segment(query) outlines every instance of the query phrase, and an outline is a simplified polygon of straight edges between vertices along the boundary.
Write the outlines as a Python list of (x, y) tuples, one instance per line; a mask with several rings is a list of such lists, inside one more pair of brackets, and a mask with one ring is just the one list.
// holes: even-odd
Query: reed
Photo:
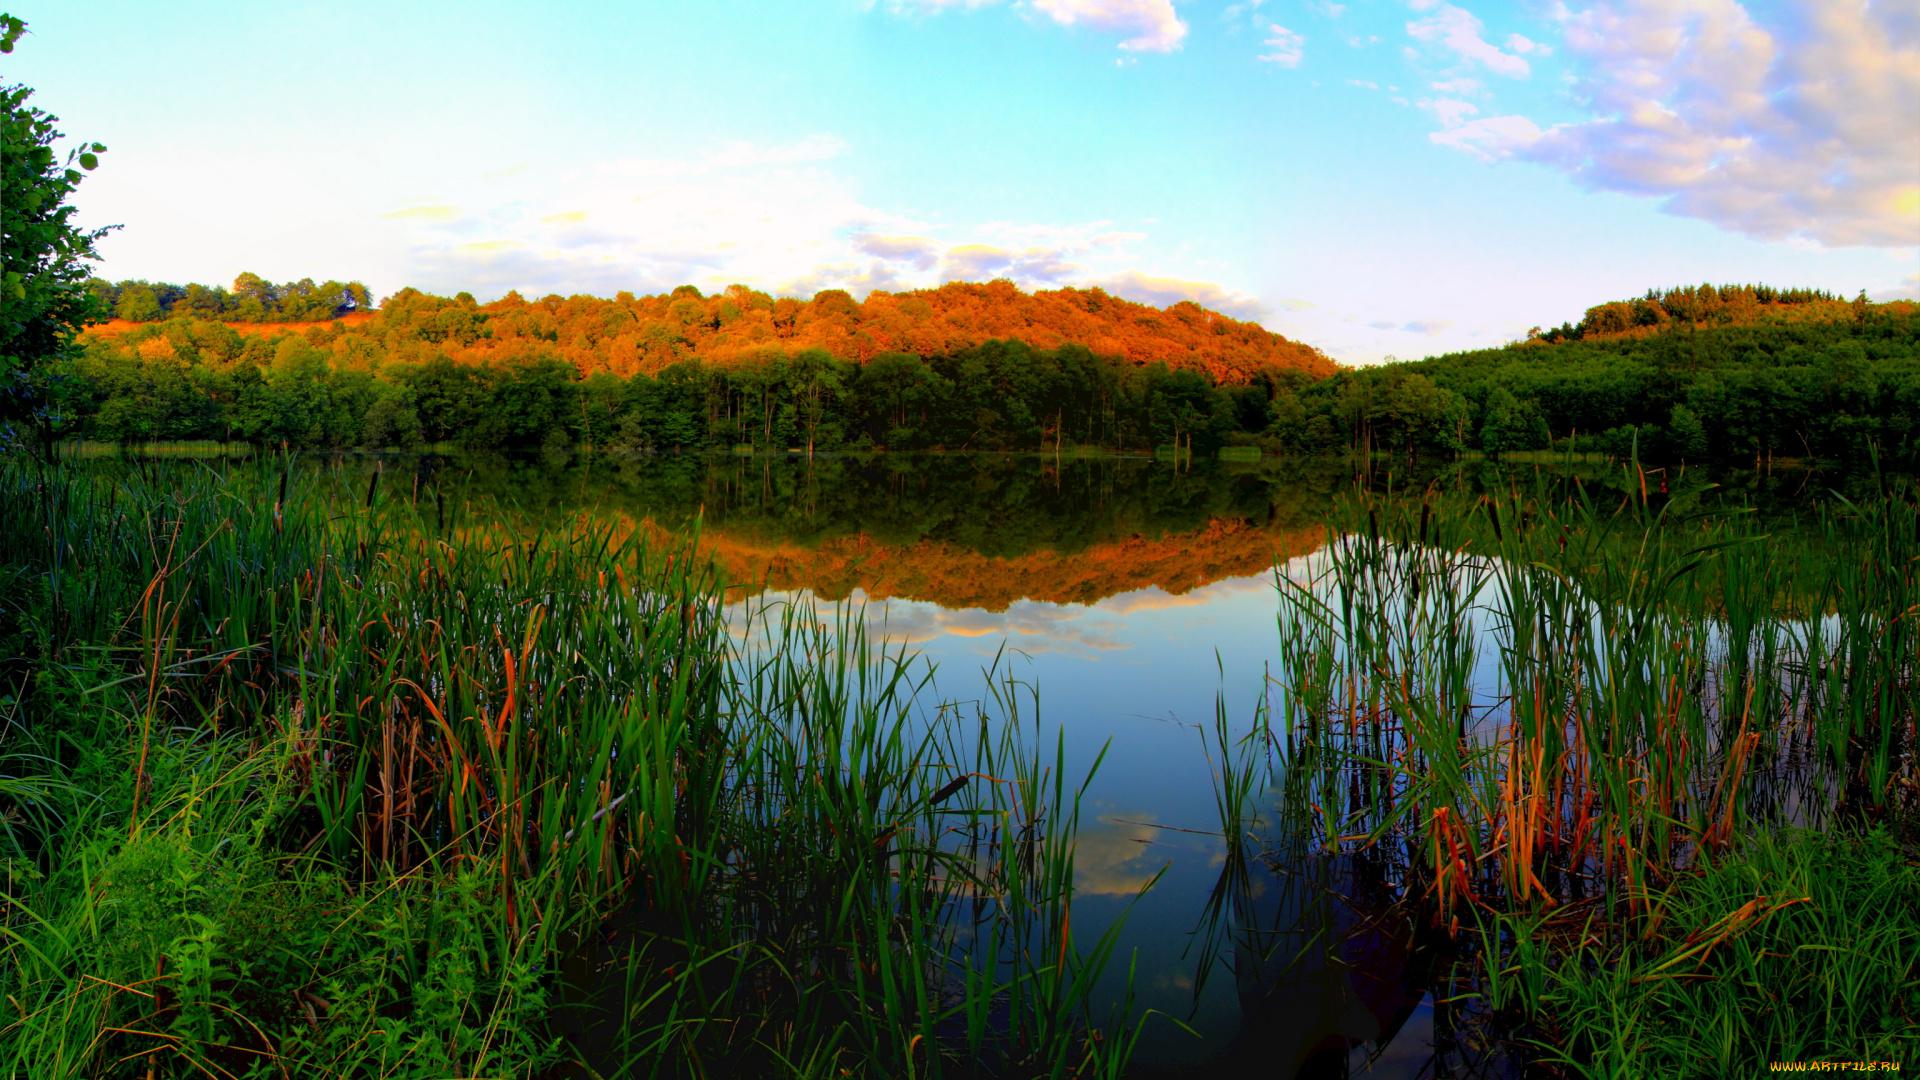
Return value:
[[(1892, 996), (1846, 1015), (1829, 1007), (1824, 1035), (1789, 1038), (1778, 1025), (1740, 1024), (1741, 1002), (1810, 1000), (1833, 969), (1801, 964), (1772, 986), (1730, 970), (1710, 1011), (1746, 1057), (1693, 1059), (1702, 1075), (1769, 1050), (1857, 1058), (1888, 1016), (1915, 1030), (1920, 976), (1910, 965), (1911, 914), (1865, 953), (1837, 930), (1851, 901), (1781, 870), (1780, 837), (1793, 828), (1841, 838), (1912, 813), (1917, 802), (1915, 589), (1920, 586), (1920, 511), (1910, 482), (1884, 483), (1882, 499), (1857, 503), (1835, 496), (1810, 507), (1802, 527), (1778, 537), (1750, 511), (1698, 486), (1667, 491), (1629, 463), (1624, 497), (1545, 473), (1477, 495), (1436, 490), (1353, 496), (1321, 552), (1281, 574), (1281, 665), (1271, 734), (1258, 725), (1230, 790), (1260, 779), (1272, 804), (1263, 835), (1314, 857), (1364, 858), (1380, 865), (1400, 897), (1453, 939), (1463, 966), (1451, 990), (1567, 1063), (1581, 1057), (1647, 1064), (1660, 1059), (1622, 1050), (1632, 1024), (1681, 1023), (1672, 1001), (1642, 994), (1623, 1012), (1618, 981), (1666, 971), (1774, 922), (1831, 931), (1790, 947), (1844, 952), (1855, 983)], [(1912, 896), (1912, 870), (1881, 890)]]
[(967, 1076), (1115, 1076), (1126, 1065), (1134, 1018), (1090, 1016), (1090, 994), (1119, 930), (1077, 941), (1070, 918), (1079, 789), (1021, 687), (994, 671), (974, 706), (930, 706), (928, 669), (867, 639), (856, 611), (724, 607), (725, 586), (687, 533), (663, 542), (584, 516), (542, 528), (446, 485), (394, 490), (264, 456), (240, 464), (0, 462), (0, 564), (12, 568), (4, 622), (23, 646), (6, 673), (16, 688), (5, 750), (20, 767), (0, 788), (10, 845), (0, 985), (13, 1008), (0, 1029), (0, 1074), (24, 1076)]
[(256, 444), (243, 442), (226, 442), (214, 440), (188, 440), (154, 441), (125, 445), (119, 443), (79, 440), (60, 444), (57, 451), (61, 456), (75, 458), (118, 456), (130, 452), (148, 456), (194, 458), (203, 457), (216, 458), (250, 456), (261, 450)]

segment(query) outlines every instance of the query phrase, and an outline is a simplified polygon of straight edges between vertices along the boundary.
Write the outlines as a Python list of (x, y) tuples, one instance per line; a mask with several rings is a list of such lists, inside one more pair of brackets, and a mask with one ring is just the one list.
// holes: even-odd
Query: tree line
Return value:
[[(1132, 349), (1100, 348), (1102, 325), (1079, 326), (1081, 341), (1052, 330), (1042, 343), (954, 331), (956, 313), (975, 303), (971, 333), (993, 333), (1034, 297), (1001, 281), (897, 296), (875, 293), (863, 306), (830, 291), (805, 303), (738, 287), (707, 297), (689, 285), (661, 298), (509, 298), (486, 305), (405, 289), (360, 319), (263, 332), (177, 313), (114, 335), (95, 332), (74, 364), (65, 405), (66, 433), (110, 441), (219, 439), (305, 447), (411, 447), (447, 443), (513, 449), (589, 445), (635, 449), (1150, 450), (1256, 446), (1272, 453), (1385, 452), (1433, 456), (1566, 450), (1652, 460), (1746, 460), (1755, 456), (1915, 461), (1920, 393), (1915, 304), (1868, 304), (1810, 290), (1701, 286), (1591, 309), (1576, 333), (1536, 334), (1513, 345), (1355, 370), (1299, 360), (1270, 341), (1263, 357), (1179, 354), (1181, 330), (1260, 344), (1245, 326), (1190, 305), (1134, 312)], [(925, 351), (871, 350), (873, 342), (912, 336), (885, 321), (915, 301), (926, 316), (902, 325), (930, 337)], [(1061, 289), (1047, 303), (1128, 303)], [(1656, 307), (1660, 314), (1619, 328), (1619, 311)]]
[(789, 354), (774, 349), (726, 366), (696, 357), (625, 377), (604, 369), (586, 375), (558, 356), (540, 353), (499, 362), (462, 363), (435, 351), (414, 360), (355, 356), (337, 329), (271, 336), (239, 333), (222, 324), (176, 320), (90, 343), (72, 371), (68, 434), (117, 442), (216, 439), (311, 448), (410, 447), (436, 443), (511, 449), (588, 445), (643, 450), (765, 449), (1036, 450), (1095, 446), (1128, 452), (1175, 445), (1204, 454), (1230, 440), (1251, 442), (1269, 427), (1277, 386), (1309, 383), (1306, 375), (1280, 368), (1239, 384), (1216, 383), (1199, 371), (1100, 356), (1078, 343), (1040, 350), (1019, 341), (993, 340), (934, 358), (887, 352), (861, 365), (812, 346)]
[(1821, 296), (1760, 313), (1747, 321), (1671, 318), (1627, 331), (1605, 331), (1608, 305), (1589, 313), (1586, 332), (1336, 374), (1276, 400), (1271, 438), (1296, 453), (1351, 449), (1423, 455), (1559, 450), (1662, 461), (1746, 461), (1784, 457), (1864, 462), (1874, 455), (1910, 467), (1920, 463), (1920, 306), (1909, 302), (1873, 304)]
[(1702, 325), (1719, 326), (1765, 321), (1831, 321), (1868, 305), (1864, 292), (1843, 311), (1841, 298), (1825, 290), (1805, 288), (1778, 288), (1762, 284), (1720, 285), (1707, 284), (1650, 290), (1640, 298), (1604, 303), (1587, 309), (1580, 324), (1565, 323), (1544, 333), (1536, 326), (1528, 336), (1549, 343), (1624, 334), (1648, 334), (1677, 323), (1692, 328)]
[(1042, 350), (1079, 343), (1102, 355), (1201, 371), (1216, 382), (1243, 382), (1270, 368), (1293, 368), (1316, 375), (1330, 374), (1336, 366), (1314, 348), (1187, 301), (1160, 308), (1115, 297), (1098, 288), (1023, 291), (1006, 281), (949, 283), (938, 288), (896, 293), (878, 289), (859, 302), (843, 290), (825, 290), (804, 301), (737, 285), (709, 296), (690, 284), (659, 295), (549, 296), (529, 301), (515, 291), (484, 305), (463, 291), (450, 299), (405, 288), (373, 309), (361, 284), (305, 281), (276, 286), (244, 273), (230, 290), (208, 286), (94, 281), (88, 285), (103, 307), (128, 324), (182, 318), (243, 323), (344, 321), (349, 339), (410, 361), (424, 348), (470, 364), (514, 362), (538, 353), (573, 363), (585, 377), (603, 369), (625, 377), (693, 358), (728, 367), (775, 349), (789, 354), (815, 346), (842, 360), (864, 363), (886, 353), (943, 356), (989, 340), (1014, 340)]
[[(1008, 282), (959, 283), (908, 293), (874, 292), (862, 303), (835, 289), (802, 301), (736, 285), (710, 297), (691, 285), (657, 296), (521, 298), (516, 292), (486, 305), (464, 292), (448, 299), (405, 288), (369, 312), (352, 288), (333, 306), (294, 307), (304, 287), (271, 289), (283, 318), (297, 309), (312, 326), (269, 334), (236, 324), (258, 318), (208, 318), (195, 300), (263, 296), (261, 279), (244, 274), (232, 291), (167, 286), (154, 294), (164, 316), (110, 324), (87, 334), (64, 399), (65, 433), (112, 441), (229, 439), (310, 447), (407, 446), (446, 442), (509, 448), (588, 444), (646, 449), (730, 448), (1059, 449), (1080, 445), (1135, 451), (1170, 445), (1205, 452), (1231, 439), (1254, 441), (1267, 429), (1276, 386), (1304, 384), (1337, 368), (1316, 350), (1186, 301), (1162, 308), (1125, 301), (1096, 288), (1023, 292)], [(145, 283), (93, 284), (101, 304), (146, 304)]]
[(114, 318), (137, 324), (179, 317), (239, 323), (315, 323), (341, 318), (374, 307), (367, 287), (359, 282), (326, 281), (317, 285), (311, 278), (277, 285), (250, 272), (240, 274), (231, 288), (195, 284), (181, 285), (134, 280), (113, 283), (96, 278), (87, 281), (87, 291), (96, 298), (99, 310), (111, 312)]

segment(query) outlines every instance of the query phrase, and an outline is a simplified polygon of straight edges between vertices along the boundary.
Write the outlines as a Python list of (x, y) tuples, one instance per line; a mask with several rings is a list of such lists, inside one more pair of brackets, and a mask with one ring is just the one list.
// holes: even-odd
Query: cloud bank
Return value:
[[(1591, 189), (1662, 199), (1666, 211), (1762, 240), (1803, 237), (1827, 246), (1912, 246), (1920, 237), (1920, 6), (1864, 0), (1787, 0), (1764, 26), (1737, 0), (1608, 0), (1562, 18), (1565, 55), (1574, 62), (1571, 95), (1590, 118), (1544, 128), (1524, 115), (1446, 116), (1432, 140), (1490, 160), (1528, 160), (1559, 170)], [(1437, 24), (1427, 32), (1436, 40), (1453, 41)]]
[(682, 160), (625, 158), (566, 173), (521, 168), (475, 179), (466, 189), (394, 204), (382, 216), (407, 249), (406, 281), (431, 290), (502, 294), (660, 292), (688, 282), (713, 290), (735, 282), (803, 297), (834, 287), (862, 296), (876, 289), (897, 291), (954, 282), (1006, 278), (1027, 289), (1096, 285), (1127, 299), (1163, 306), (1187, 299), (1238, 318), (1256, 320), (1269, 312), (1257, 299), (1214, 283), (1150, 274), (1138, 268), (1130, 245), (1147, 237), (1103, 221), (1060, 224), (991, 221), (962, 227), (917, 220), (867, 205), (831, 166), (845, 146), (831, 136), (813, 135), (787, 145), (727, 144), (702, 156)]

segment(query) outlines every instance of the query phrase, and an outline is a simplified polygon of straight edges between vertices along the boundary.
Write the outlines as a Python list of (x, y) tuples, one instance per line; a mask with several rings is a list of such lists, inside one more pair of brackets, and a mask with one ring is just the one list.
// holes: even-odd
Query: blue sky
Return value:
[(1096, 284), (1145, 302), (1195, 298), (1359, 363), (1501, 342), (1651, 286), (1757, 280), (1892, 297), (1920, 295), (1920, 15), (1912, 0), (1634, 0), (1493, 2), (1434, 0), (703, 0), (699, 3), (140, 3), (28, 0), (11, 8), (31, 25), (0, 79), (30, 84), (68, 132), (111, 147), (78, 199), (87, 222), (125, 226), (102, 245), (107, 277), (227, 282), (244, 269), (272, 278), (360, 278), (382, 295), (406, 285), (482, 296), (753, 285), (779, 293), (904, 288), (1005, 275), (1030, 288)]

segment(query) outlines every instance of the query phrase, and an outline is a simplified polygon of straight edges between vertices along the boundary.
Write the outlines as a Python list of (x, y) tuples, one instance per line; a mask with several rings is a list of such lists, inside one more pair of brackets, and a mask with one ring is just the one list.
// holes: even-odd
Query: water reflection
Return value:
[(1335, 858), (1300, 858), (1280, 867), (1264, 859), (1252, 860), (1247, 886), (1234, 900), (1233, 978), (1242, 1014), (1241, 1030), (1219, 1060), (1219, 1069), (1230, 1076), (1347, 1076), (1357, 1049), (1364, 1064), (1387, 1065), (1368, 1049), (1418, 1052), (1418, 1046), (1395, 1044), (1426, 995), (1432, 949), (1419, 948), (1416, 931), (1375, 869), (1360, 858), (1346, 856)]
[[(1076, 923), (1089, 939), (1133, 905), (1103, 992), (1118, 999), (1132, 955), (1139, 1005), (1180, 1021), (1152, 1023), (1138, 1058), (1143, 1076), (1445, 1076), (1432, 1047), (1447, 1042), (1447, 1007), (1428, 992), (1430, 943), (1399, 915), (1381, 871), (1357, 857), (1325, 858), (1302, 851), (1242, 862), (1216, 929), (1203, 918), (1229, 857), (1216, 806), (1208, 727), (1219, 714), (1243, 728), (1265, 698), (1278, 655), (1273, 565), (1317, 548), (1335, 497), (1356, 482), (1346, 462), (1195, 463), (1189, 471), (1147, 459), (1046, 459), (1016, 456), (755, 458), (661, 455), (635, 458), (531, 460), (476, 456), (338, 462), (358, 491), (371, 467), (390, 470), (385, 491), (454, 491), (471, 515), (507, 505), (544, 522), (585, 510), (666, 531), (700, 520), (703, 546), (755, 602), (861, 606), (874, 634), (913, 647), (937, 667), (937, 693), (962, 700), (980, 693), (980, 670), (1000, 661), (1037, 688), (1044, 720), (1066, 732), (1069, 772), (1079, 775), (1105, 747), (1106, 757), (1087, 800), (1076, 860)], [(1212, 949), (1219, 969), (1207, 978), (1199, 963)], [(1482, 483), (1475, 475), (1457, 472), (1447, 483)]]

